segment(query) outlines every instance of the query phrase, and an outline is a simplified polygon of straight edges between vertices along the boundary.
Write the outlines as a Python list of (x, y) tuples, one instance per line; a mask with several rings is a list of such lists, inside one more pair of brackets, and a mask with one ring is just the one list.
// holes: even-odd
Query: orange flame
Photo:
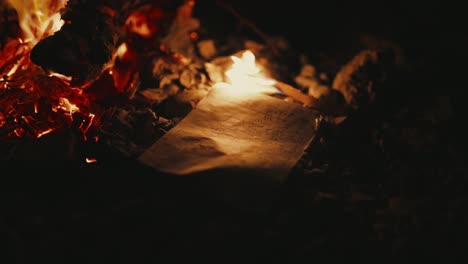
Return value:
[(17, 11), (19, 22), (23, 35), (23, 41), (29, 43), (33, 46), (43, 38), (56, 32), (63, 26), (64, 22), (58, 12), (66, 5), (67, 0), (7, 0), (8, 3)]

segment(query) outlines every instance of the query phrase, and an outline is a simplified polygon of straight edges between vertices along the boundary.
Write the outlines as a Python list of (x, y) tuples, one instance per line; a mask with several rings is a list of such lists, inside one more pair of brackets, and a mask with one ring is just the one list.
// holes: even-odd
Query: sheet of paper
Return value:
[(141, 162), (159, 171), (172, 174), (181, 175), (196, 173), (202, 173), (217, 170), (222, 177), (228, 174), (236, 174), (240, 176), (254, 175), (280, 182), (286, 179), (291, 170), (301, 157), (315, 134), (315, 119), (318, 113), (294, 103), (287, 102), (264, 94), (256, 93), (238, 92), (234, 89), (220, 88), (214, 88), (197, 106), (191, 113), (138, 158)]

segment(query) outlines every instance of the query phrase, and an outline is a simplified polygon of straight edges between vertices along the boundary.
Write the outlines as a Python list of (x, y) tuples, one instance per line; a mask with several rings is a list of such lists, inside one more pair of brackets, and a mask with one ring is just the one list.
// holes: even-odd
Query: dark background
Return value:
[[(326, 73), (332, 78), (340, 68), (361, 50), (371, 47), (375, 42), (388, 43), (398, 48), (404, 60), (405, 67), (411, 68), (412, 72), (407, 83), (410, 89), (404, 88), (394, 90), (401, 96), (417, 102), (425, 96), (434, 96), (447, 95), (451, 97), (457, 119), (463, 119), (467, 112), (464, 108), (466, 84), (464, 76), (468, 57), (468, 48), (467, 14), (461, 4), (455, 1), (444, 1), (440, 0), (422, 1), (389, 0), (377, 1), (367, 0), (345, 1), (341, 0), (319, 1), (244, 1), (224, 0), (241, 14), (269, 36), (280, 36), (288, 40), (291, 49), (298, 54), (306, 54), (317, 69)], [(224, 10), (212, 0), (199, 0), (196, 5), (196, 15), (202, 19), (202, 25), (222, 36), (236, 28), (241, 30), (243, 34), (253, 33), (247, 27), (240, 25), (238, 20)], [(461, 121), (453, 132), (464, 142), (464, 127)]]
[[(347, 52), (345, 60), (354, 55), (357, 50), (364, 48), (361, 40), (363, 36), (369, 36), (394, 43), (401, 48), (405, 55), (412, 61), (417, 61), (431, 67), (431, 77), (448, 86), (437, 90), (438, 93), (445, 93), (460, 92), (456, 88), (467, 58), (468, 34), (464, 28), (467, 23), (466, 14), (460, 4), (454, 1), (412, 1), (394, 0), (374, 1), (368, 0), (346, 1), (339, 0), (323, 1), (234, 1), (225, 0), (240, 14), (251, 21), (260, 29), (271, 36), (282, 36), (290, 41), (291, 46), (294, 50), (308, 54), (313, 57), (319, 54), (331, 57)], [(196, 12), (210, 30), (226, 34), (232, 28), (230, 22), (239, 27), (239, 22), (212, 0), (197, 1)], [(243, 32), (250, 32), (245, 27)]]
[[(346, 1), (339, 0), (323, 1), (300, 1), (296, 0), (288, 1), (228, 1), (224, 3), (229, 3), (245, 17), (254, 22), (260, 28), (273, 35), (281, 35), (291, 40), (296, 47), (303, 49), (310, 47), (315, 47), (325, 44), (348, 45), (349, 38), (356, 34), (369, 33), (406, 42), (439, 42), (443, 40), (447, 42), (454, 42), (453, 33), (464, 34), (464, 26), (466, 21), (463, 9), (459, 4), (448, 1), (412, 1), (392, 0), (374, 1), (368, 0)], [(196, 7), (199, 14), (210, 13), (210, 20), (217, 16), (217, 21), (210, 22), (210, 28), (221, 28), (226, 25), (226, 14), (219, 10), (215, 1), (207, 0), (197, 1)]]

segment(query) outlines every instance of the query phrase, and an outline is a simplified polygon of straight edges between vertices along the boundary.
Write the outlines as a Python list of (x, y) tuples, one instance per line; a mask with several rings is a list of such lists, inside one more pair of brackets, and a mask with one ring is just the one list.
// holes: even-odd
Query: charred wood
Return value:
[[(34, 48), (31, 54), (31, 58), (34, 63), (41, 66), (46, 70), (60, 73), (72, 77), (74, 84), (80, 84), (96, 78), (101, 72), (104, 66), (111, 60), (112, 56), (125, 34), (125, 20), (131, 12), (151, 2), (147, 0), (115, 1), (102, 0), (98, 1), (80, 0), (71, 0), (62, 12), (62, 19), (66, 22), (60, 31), (40, 41)], [(167, 1), (161, 1), (157, 4), (161, 6), (168, 6)]]

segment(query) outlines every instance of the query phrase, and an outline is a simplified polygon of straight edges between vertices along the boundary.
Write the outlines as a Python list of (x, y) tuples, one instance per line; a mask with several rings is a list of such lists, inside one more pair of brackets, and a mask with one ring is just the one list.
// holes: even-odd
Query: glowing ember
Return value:
[(52, 77), (56, 77), (64, 81), (69, 82), (72, 80), (72, 77), (68, 76), (58, 73), (50, 73), (49, 76)]
[(256, 64), (256, 60), (254, 54), (250, 51), (246, 51), (242, 53), (241, 57), (231, 56), (233, 63), (230, 69), (225, 72), (226, 76), (229, 80), (228, 84), (224, 83), (220, 84), (223, 86), (229, 86), (235, 89), (239, 92), (249, 92), (272, 93), (277, 93), (278, 91), (274, 86), (276, 81), (270, 78), (266, 77), (261, 68)]
[[(90, 105), (90, 101), (81, 89), (70, 87), (69, 83), (55, 75), (49, 76), (40, 68), (32, 63), (28, 58), (29, 53), (26, 52), (18, 64), (14, 73), (10, 76), (0, 73), (4, 77), (0, 87), (0, 139), (7, 138), (15, 138), (26, 137), (39, 138), (56, 131), (76, 126), (84, 122), (83, 128), (87, 133), (94, 124), (94, 114), (89, 112)], [(12, 71), (10, 62), (5, 69), (7, 71)]]
[(92, 163), (96, 163), (97, 161), (97, 159), (95, 158), (86, 158), (86, 163), (91, 164)]
[(9, 77), (15, 73), (19, 67), (19, 63), (17, 64), (15, 64), (6, 75), (8, 77)]
[(22, 137), (22, 136), (24, 133), (24, 129), (20, 128), (18, 128), (14, 130), (13, 133), (18, 137)]
[(128, 48), (127, 43), (122, 43), (117, 49), (115, 53), (115, 54), (118, 58), (122, 58), (128, 50)]
[(94, 114), (90, 113), (88, 117), (89, 117), (89, 119), (87, 123), (85, 119), (80, 125), (80, 129), (86, 134), (92, 125), (93, 123), (93, 119), (94, 121), (95, 116)]
[(41, 137), (54, 131), (54, 129), (50, 128), (46, 130), (39, 133), (38, 133), (36, 137), (38, 138), (42, 138)]
[(139, 35), (142, 37), (149, 38), (155, 36), (160, 30), (159, 25), (161, 24), (160, 21), (164, 19), (165, 15), (162, 9), (156, 4), (158, 1), (152, 1), (156, 3), (144, 5), (139, 8), (131, 13), (128, 17), (125, 22), (125, 27), (127, 28), (128, 32)]
[(59, 98), (58, 104), (56, 108), (52, 108), (54, 109), (52, 110), (56, 112), (58, 109), (61, 109), (70, 114), (71, 115), (75, 112), (79, 110), (79, 108), (74, 104), (70, 103), (70, 101), (66, 98)]
[(4, 126), (6, 123), (6, 119), (4, 115), (0, 112), (0, 128)]
[(41, 39), (57, 31), (62, 27), (64, 23), (59, 14), (59, 10), (65, 6), (67, 0), (6, 0), (18, 13), (19, 23), (22, 30), (24, 42), (28, 42), (33, 46)]

